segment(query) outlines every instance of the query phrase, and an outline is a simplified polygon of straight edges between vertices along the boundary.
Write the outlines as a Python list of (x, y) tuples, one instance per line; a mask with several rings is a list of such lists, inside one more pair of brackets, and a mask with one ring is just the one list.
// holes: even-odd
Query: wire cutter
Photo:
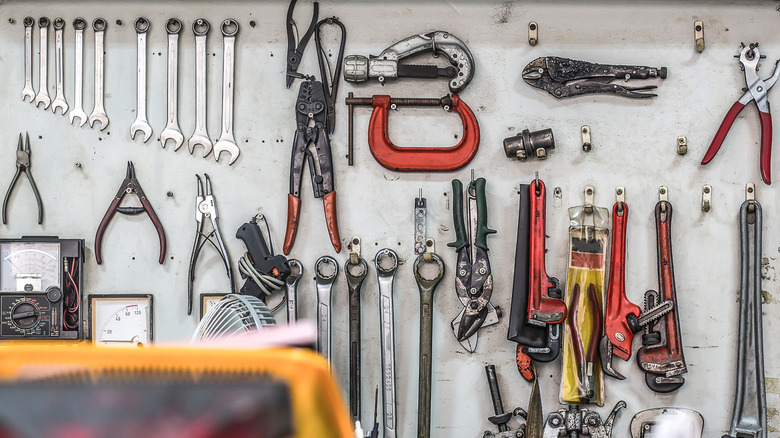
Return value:
[(579, 381), (582, 385), (583, 395), (580, 399), (580, 403), (590, 403), (596, 395), (596, 384), (595, 380), (596, 362), (599, 356), (599, 346), (602, 330), (602, 317), (601, 306), (598, 300), (594, 284), (590, 283), (587, 288), (587, 296), (592, 318), (592, 330), (587, 351), (585, 351), (584, 341), (581, 331), (579, 310), (580, 310), (581, 289), (580, 284), (575, 284), (573, 289), (567, 322), (570, 331), (573, 350), (578, 367)]
[(739, 57), (739, 61), (743, 70), (747, 87), (741, 98), (735, 102), (727, 113), (718, 130), (701, 163), (703, 165), (708, 164), (718, 152), (736, 118), (745, 106), (754, 100), (759, 111), (760, 123), (760, 170), (762, 179), (766, 185), (771, 184), (772, 123), (769, 102), (767, 98), (768, 90), (773, 87), (780, 76), (780, 69), (776, 66), (780, 60), (776, 61), (773, 76), (763, 81), (757, 74), (759, 61), (761, 57), (758, 47), (759, 43), (752, 43), (746, 47), (743, 43)]
[(298, 42), (296, 37), (297, 27), (293, 15), (294, 10), (297, 0), (291, 0), (288, 9), (286, 26), (288, 42), (286, 78), (286, 87), (289, 89), (296, 78), (308, 79), (308, 76), (301, 74), (297, 71), (303, 55), (306, 46), (313, 33), (318, 18), (319, 6), (318, 2), (314, 1), (312, 19), (308, 29)]
[(12, 192), (22, 172), (26, 174), (36, 198), (38, 209), (38, 224), (42, 224), (43, 216), (43, 204), (38, 190), (33, 177), (30, 171), (31, 164), (30, 157), (30, 149), (29, 134), (26, 134), (24, 143), (20, 132), (16, 156), (16, 171), (11, 183), (7, 191), (3, 202), (2, 211), (2, 216), (3, 224), (7, 224), (7, 205)]
[(296, 236), (300, 211), (300, 192), (304, 165), (307, 159), (315, 198), (323, 198), (326, 222), (331, 242), (336, 252), (340, 252), (341, 246), (336, 210), (336, 193), (334, 189), (334, 180), (330, 140), (327, 134), (327, 123), (325, 91), (322, 82), (311, 79), (301, 83), (296, 104), (296, 114), (297, 128), (293, 141), (290, 172), (290, 192), (288, 196), (288, 215), (286, 232), (283, 249), (285, 255), (290, 253)]
[(477, 344), (477, 331), (482, 327), (498, 323), (498, 310), (490, 304), (493, 288), (493, 279), (488, 256), (487, 235), (497, 232), (487, 227), (487, 210), (485, 190), (486, 182), (485, 178), (472, 179), (468, 187), (468, 206), (467, 215), (469, 228), (467, 229), (464, 221), (463, 194), (463, 185), (460, 180), (453, 180), (453, 218), (456, 237), (456, 241), (447, 245), (456, 249), (457, 255), (457, 267), (455, 285), (457, 295), (464, 307), (451, 324), (454, 333), (457, 339), (467, 351), (474, 352)]
[[(110, 221), (117, 212), (126, 215), (137, 215), (146, 211), (158, 234), (160, 246), (159, 259), (159, 263), (163, 265), (165, 256), (167, 244), (164, 230), (161, 223), (144, 193), (135, 175), (134, 165), (132, 161), (128, 161), (127, 166), (126, 176), (116, 195), (100, 223), (95, 238), (95, 256), (98, 264), (102, 264), (102, 253), (101, 249), (103, 236)], [(120, 207), (119, 205), (126, 194), (134, 194), (140, 201), (142, 207)]]
[[(218, 216), (215, 199), (212, 193), (212, 187), (209, 175), (204, 173), (206, 184), (206, 191), (204, 197), (203, 184), (201, 176), (196, 174), (197, 184), (196, 210), (195, 214), (197, 226), (195, 239), (189, 267), (188, 288), (188, 315), (192, 314), (193, 292), (193, 288), (195, 276), (195, 270), (198, 257), (203, 246), (208, 242), (218, 251), (226, 270), (228, 279), (230, 283), (231, 293), (236, 293), (235, 284), (233, 280), (233, 270), (229, 255), (223, 241), (218, 222)], [(204, 217), (211, 220), (212, 230), (209, 234), (204, 234), (203, 230), (204, 224)], [(211, 238), (216, 237), (216, 242)]]

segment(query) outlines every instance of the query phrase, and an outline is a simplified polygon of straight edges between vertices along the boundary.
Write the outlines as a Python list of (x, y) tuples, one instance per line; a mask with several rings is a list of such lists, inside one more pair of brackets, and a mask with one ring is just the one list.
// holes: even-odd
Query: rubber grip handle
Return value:
[(485, 178), (478, 178), (476, 181), (471, 183), (475, 188), (475, 193), (477, 204), (477, 234), (475, 240), (475, 245), (478, 247), (488, 251), (487, 240), (487, 235), (496, 233), (496, 231), (487, 227), (487, 206), (485, 190), (486, 188), (486, 182)]
[(701, 163), (702, 165), (706, 165), (712, 160), (719, 150), (737, 116), (741, 112), (745, 105), (737, 101), (732, 106), (727, 113), (720, 126), (716, 134)]
[(341, 250), (341, 242), (337, 218), (337, 213), (336, 192), (333, 191), (323, 196), (323, 202), (325, 218), (326, 223), (330, 239), (334, 249), (339, 254)]
[(164, 263), (167, 246), (165, 232), (161, 223), (150, 203), (147, 198), (142, 198), (140, 202), (149, 217), (155, 228), (157, 232), (159, 240), (160, 246), (159, 260), (158, 261), (160, 265)]
[(300, 198), (288, 193), (288, 212), (287, 225), (283, 248), (283, 251), (285, 255), (289, 254), (295, 240), (299, 218), (300, 210)]
[(454, 229), (456, 236), (456, 241), (447, 244), (448, 247), (453, 247), (457, 251), (466, 246), (468, 243), (463, 213), (463, 185), (461, 181), (455, 178), (452, 182), (453, 194), (452, 192), (453, 208), (453, 217)]
[(95, 239), (95, 255), (96, 261), (98, 265), (102, 264), (102, 240), (107, 227), (109, 222), (116, 212), (121, 199), (114, 199), (109, 206), (109, 207), (98, 227)]
[(760, 167), (762, 178), (765, 184), (770, 185), (771, 183), (771, 163), (772, 141), (772, 124), (771, 113), (767, 112), (759, 112), (761, 133), (760, 160)]

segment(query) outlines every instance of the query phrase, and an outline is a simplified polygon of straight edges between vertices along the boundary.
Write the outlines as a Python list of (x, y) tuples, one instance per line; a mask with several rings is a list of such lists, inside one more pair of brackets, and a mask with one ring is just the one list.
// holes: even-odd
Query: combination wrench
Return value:
[(130, 128), (131, 138), (134, 140), (139, 131), (144, 134), (143, 142), (147, 142), (152, 137), (152, 129), (147, 120), (146, 100), (147, 62), (146, 49), (147, 45), (146, 40), (147, 33), (150, 27), (150, 22), (144, 17), (139, 17), (135, 22), (134, 26), (137, 33), (137, 99), (136, 118)]
[(100, 131), (105, 130), (109, 124), (109, 120), (106, 114), (104, 106), (104, 33), (108, 23), (102, 18), (96, 18), (93, 22), (93, 27), (95, 39), (95, 58), (94, 69), (95, 73), (94, 88), (94, 108), (88, 119), (90, 127), (94, 128), (95, 122), (100, 122), (101, 126)]
[(380, 299), (381, 342), (381, 355), (383, 383), (382, 388), (382, 400), (384, 409), (383, 438), (397, 438), (397, 407), (395, 391), (396, 387), (395, 376), (394, 331), (393, 308), (393, 283), (398, 264), (397, 254), (388, 247), (379, 251), (375, 258), (375, 266), (378, 279)]
[(196, 124), (194, 132), (188, 141), (188, 148), (191, 155), (194, 151), (195, 146), (200, 145), (204, 147), (203, 159), (211, 153), (212, 147), (212, 143), (209, 138), (207, 130), (206, 73), (206, 48), (207, 36), (210, 29), (210, 25), (208, 21), (202, 18), (194, 20), (192, 28), (195, 36), (196, 52), (196, 69), (195, 73), (196, 85)]
[(24, 87), (22, 91), (22, 100), (25, 101), (29, 97), (31, 103), (35, 100), (35, 92), (32, 85), (32, 67), (33, 69), (32, 60), (32, 29), (34, 26), (35, 22), (33, 18), (28, 16), (23, 21), (25, 28), (25, 40), (24, 45), (25, 53), (25, 80)]
[[(332, 368), (332, 351), (331, 314), (330, 310), (331, 304), (331, 294), (333, 283), (335, 282), (339, 269), (337, 261), (332, 256), (322, 256), (317, 261), (315, 267), (317, 297), (318, 299), (317, 315), (318, 335), (317, 343), (319, 353), (327, 359), (329, 369)], [(327, 265), (332, 266), (332, 272), (322, 270)]]
[(350, 257), (345, 263), (344, 269), (349, 293), (349, 331), (350, 353), (350, 408), (352, 419), (360, 420), (361, 366), (361, 336), (360, 303), (361, 288), (368, 271), (368, 266), (364, 258), (360, 257), (360, 237), (353, 237), (348, 245), (350, 252)]
[(74, 94), (75, 94), (74, 105), (70, 110), (69, 117), (71, 125), (76, 117), (80, 120), (79, 126), (83, 126), (87, 121), (87, 115), (83, 109), (83, 39), (84, 29), (87, 23), (83, 18), (78, 17), (73, 20), (73, 26), (75, 33), (75, 53), (74, 57), (75, 63)]
[(36, 107), (39, 107), (41, 103), (44, 104), (44, 109), (48, 109), (51, 103), (50, 97), (48, 93), (48, 33), (49, 19), (45, 17), (41, 17), (38, 22), (40, 35), (39, 44), (39, 90), (33, 102)]
[(53, 26), (55, 31), (55, 61), (56, 93), (54, 101), (52, 103), (52, 111), (56, 114), (58, 108), (62, 110), (62, 115), (64, 116), (68, 110), (68, 105), (65, 98), (63, 85), (64, 77), (64, 72), (63, 39), (63, 31), (65, 24), (64, 20), (60, 17), (56, 17), (53, 22)]
[(179, 34), (182, 28), (182, 22), (175, 18), (170, 18), (166, 23), (168, 45), (167, 94), (167, 123), (160, 135), (161, 146), (165, 148), (167, 141), (171, 139), (174, 143), (174, 151), (178, 151), (184, 142), (184, 138), (179, 126), (178, 119), (178, 46)]
[(297, 321), (297, 290), (298, 284), (304, 272), (302, 264), (297, 259), (289, 259), (288, 262), (291, 272), (286, 279), (285, 282), (287, 301), (287, 318), (288, 324)]
[[(431, 252), (417, 256), (413, 266), (413, 272), (420, 294), (420, 342), (419, 365), (418, 414), (418, 429), (417, 434), (418, 438), (430, 438), (430, 431), (432, 354), (433, 321), (432, 317), (433, 307), (433, 294), (444, 274), (445, 266), (440, 256), (435, 253)], [(420, 273), (420, 268), (425, 263), (434, 264), (438, 272), (431, 278), (427, 278)], [(430, 260), (426, 260), (426, 254), (428, 255)]]
[(214, 158), (218, 162), (221, 153), (226, 150), (230, 155), (229, 165), (233, 164), (240, 154), (240, 150), (237, 145), (233, 133), (233, 116), (234, 84), (235, 44), (235, 38), (239, 28), (238, 23), (233, 19), (227, 19), (222, 22), (221, 29), (223, 36), (223, 79), (222, 112), (222, 129), (221, 134), (214, 147)]

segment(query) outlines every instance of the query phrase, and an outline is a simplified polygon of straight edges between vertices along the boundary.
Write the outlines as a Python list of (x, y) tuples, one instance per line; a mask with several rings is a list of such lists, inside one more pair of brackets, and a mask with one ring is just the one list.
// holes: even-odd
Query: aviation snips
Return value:
[(485, 191), (486, 180), (482, 178), (474, 180), (473, 175), (467, 189), (468, 208), (465, 213), (468, 224), (468, 229), (464, 220), (463, 183), (455, 178), (452, 182), (453, 192), (453, 217), (456, 236), (456, 241), (447, 245), (456, 249), (457, 255), (457, 265), (455, 285), (457, 295), (464, 307), (451, 324), (454, 334), (462, 346), (469, 352), (474, 352), (477, 344), (477, 333), (479, 329), (498, 322), (500, 309), (496, 309), (490, 302), (493, 289), (493, 279), (488, 256), (487, 235), (497, 232), (487, 227), (487, 207)]

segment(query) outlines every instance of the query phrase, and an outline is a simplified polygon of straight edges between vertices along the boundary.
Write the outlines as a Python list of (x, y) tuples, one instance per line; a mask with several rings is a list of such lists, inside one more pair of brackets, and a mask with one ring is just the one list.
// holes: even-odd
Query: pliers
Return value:
[(296, 78), (308, 79), (308, 76), (298, 73), (297, 69), (301, 61), (306, 46), (313, 33), (318, 17), (319, 6), (318, 2), (314, 1), (312, 19), (309, 27), (299, 42), (296, 38), (297, 28), (293, 15), (294, 10), (297, 0), (291, 0), (288, 8), (286, 26), (288, 42), (286, 78), (286, 87), (289, 89)]
[(337, 253), (341, 251), (341, 242), (338, 228), (331, 147), (327, 129), (326, 101), (323, 83), (311, 79), (301, 83), (296, 104), (296, 115), (297, 127), (293, 142), (290, 172), (290, 192), (288, 196), (288, 218), (283, 250), (285, 255), (290, 253), (296, 236), (300, 211), (300, 194), (304, 165), (308, 158), (309, 169), (315, 198), (323, 198), (326, 223), (331, 242)]
[[(114, 214), (118, 212), (125, 215), (137, 215), (146, 211), (157, 232), (160, 244), (159, 263), (163, 265), (165, 256), (167, 244), (164, 230), (160, 221), (143, 191), (135, 175), (134, 166), (132, 161), (128, 161), (127, 166), (126, 176), (116, 195), (100, 223), (95, 238), (95, 256), (98, 264), (102, 264), (102, 239), (108, 225)], [(140, 201), (142, 207), (120, 207), (119, 205), (126, 194), (134, 194)]]
[(456, 241), (447, 245), (456, 249), (457, 255), (457, 267), (455, 285), (457, 295), (464, 307), (452, 322), (451, 326), (457, 339), (467, 351), (474, 352), (477, 344), (477, 331), (482, 327), (498, 323), (498, 312), (490, 302), (493, 289), (493, 280), (488, 256), (487, 235), (497, 232), (487, 227), (487, 208), (485, 191), (486, 181), (483, 177), (468, 184), (468, 209), (466, 213), (468, 220), (468, 230), (465, 226), (463, 200), (463, 183), (455, 178), (452, 182), (453, 192), (453, 218), (456, 237)]
[[(218, 222), (218, 215), (214, 197), (212, 193), (212, 187), (210, 178), (208, 174), (204, 174), (206, 182), (206, 191), (204, 197), (203, 184), (200, 175), (196, 174), (197, 182), (196, 213), (195, 215), (197, 225), (196, 230), (196, 234), (189, 267), (188, 286), (188, 315), (192, 314), (193, 292), (193, 288), (195, 276), (195, 270), (198, 257), (203, 246), (208, 242), (218, 251), (226, 270), (227, 276), (230, 283), (231, 293), (236, 293), (235, 284), (233, 280), (233, 270), (229, 255), (223, 241)], [(211, 220), (212, 230), (209, 234), (204, 234), (203, 230), (204, 224), (204, 217)], [(212, 238), (211, 237), (216, 237), (216, 244)]]
[(763, 80), (757, 76), (758, 64), (761, 57), (758, 47), (758, 43), (752, 43), (746, 47), (743, 43), (739, 58), (744, 73), (747, 89), (739, 100), (735, 102), (727, 113), (718, 130), (701, 163), (705, 165), (711, 161), (719, 150), (736, 118), (745, 106), (754, 100), (759, 111), (760, 125), (760, 170), (762, 179), (766, 185), (771, 184), (771, 160), (772, 138), (772, 124), (770, 106), (767, 98), (768, 90), (774, 86), (780, 76), (780, 71), (778, 67), (779, 59), (775, 64), (775, 70), (770, 78)]
[(579, 284), (575, 284), (572, 292), (571, 303), (567, 319), (567, 324), (570, 331), (573, 350), (578, 367), (579, 381), (582, 385), (583, 395), (580, 400), (581, 403), (589, 403), (594, 399), (596, 392), (595, 372), (596, 362), (599, 352), (599, 343), (602, 331), (602, 311), (596, 292), (594, 284), (590, 283), (587, 289), (587, 298), (592, 316), (592, 330), (587, 351), (585, 351), (584, 342), (580, 329), (579, 313), (581, 288)]
[(7, 191), (3, 202), (2, 211), (2, 218), (3, 224), (7, 224), (7, 205), (12, 192), (15, 185), (19, 179), (21, 173), (26, 173), (37, 201), (38, 211), (38, 224), (42, 224), (43, 216), (43, 204), (38, 190), (33, 177), (30, 171), (31, 164), (30, 157), (30, 149), (29, 134), (26, 134), (24, 143), (20, 132), (16, 156), (16, 171), (11, 183)]

